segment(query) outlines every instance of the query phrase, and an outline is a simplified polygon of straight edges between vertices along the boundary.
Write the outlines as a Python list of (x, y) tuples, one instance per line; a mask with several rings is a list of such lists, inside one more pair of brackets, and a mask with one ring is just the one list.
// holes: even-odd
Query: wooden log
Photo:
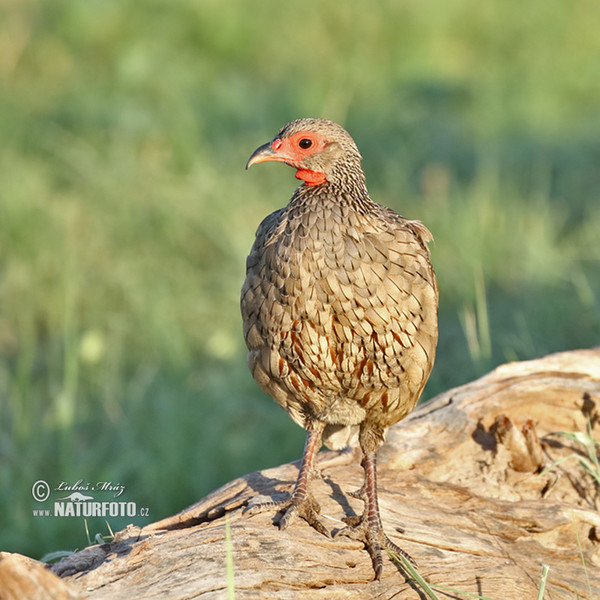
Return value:
[[(419, 571), (442, 598), (465, 598), (441, 586), (497, 600), (536, 599), (544, 564), (550, 568), (544, 598), (548, 600), (600, 599), (600, 541), (599, 486), (575, 456), (541, 475), (543, 467), (572, 454), (584, 457), (582, 445), (556, 432), (586, 432), (590, 423), (595, 439), (600, 439), (600, 348), (557, 354), (538, 360), (504, 365), (477, 381), (449, 391), (424, 404), (390, 430), (379, 460), (379, 495), (384, 527), (392, 539), (416, 559)], [(361, 543), (343, 538), (326, 538), (300, 520), (282, 532), (273, 523), (273, 515), (267, 513), (251, 516), (242, 514), (243, 505), (260, 495), (278, 499), (291, 490), (299, 466), (296, 462), (236, 479), (177, 515), (139, 529), (131, 527), (119, 533), (113, 543), (84, 550), (55, 565), (53, 571), (64, 576), (70, 589), (91, 600), (138, 599), (228, 598), (227, 561), (232, 561), (235, 598), (418, 599), (426, 596), (395, 562), (386, 561), (381, 582), (374, 581), (370, 558)], [(321, 505), (324, 522), (333, 533), (343, 526), (342, 518), (362, 513), (362, 502), (347, 494), (363, 483), (357, 452), (322, 452), (319, 460), (324, 479), (314, 481), (314, 493)]]
[(0, 599), (5, 600), (76, 600), (82, 597), (75, 589), (45, 568), (43, 564), (30, 558), (17, 554), (0, 552)]

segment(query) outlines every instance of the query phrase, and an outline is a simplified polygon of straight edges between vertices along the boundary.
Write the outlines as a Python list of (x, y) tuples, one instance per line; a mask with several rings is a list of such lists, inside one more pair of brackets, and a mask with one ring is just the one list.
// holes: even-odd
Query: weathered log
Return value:
[[(548, 600), (600, 599), (600, 522), (598, 485), (575, 457), (540, 475), (540, 471), (562, 457), (583, 452), (580, 445), (555, 433), (573, 431), (585, 433), (590, 422), (595, 439), (600, 439), (600, 348), (557, 354), (538, 360), (504, 365), (481, 379), (452, 390), (420, 406), (411, 416), (391, 429), (379, 458), (379, 482), (382, 517), (389, 536), (417, 560), (420, 572), (442, 597), (463, 598), (460, 594), (442, 591), (441, 585), (498, 600), (536, 599), (543, 565), (550, 567), (544, 598)], [(296, 463), (254, 473), (233, 481), (177, 515), (140, 529), (132, 527), (119, 533), (113, 543), (80, 552), (54, 566), (73, 595), (94, 600), (135, 598), (140, 599), (227, 598), (227, 560), (233, 562), (235, 598), (424, 599), (421, 589), (391, 560), (385, 564), (382, 580), (374, 583), (370, 558), (360, 543), (344, 538), (325, 538), (301, 520), (282, 532), (273, 525), (273, 514), (242, 515), (243, 506), (258, 495), (277, 498), (291, 489), (298, 467)], [(342, 527), (344, 517), (362, 513), (362, 503), (347, 494), (363, 483), (357, 453), (322, 452), (320, 463), (324, 479), (314, 481), (314, 493), (321, 505), (323, 520), (333, 533)]]

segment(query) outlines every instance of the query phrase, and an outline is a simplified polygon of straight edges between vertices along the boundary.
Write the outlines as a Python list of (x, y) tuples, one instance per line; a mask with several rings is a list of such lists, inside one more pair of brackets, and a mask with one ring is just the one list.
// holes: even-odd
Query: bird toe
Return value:
[(370, 555), (372, 562), (376, 580), (380, 580), (383, 570), (383, 563), (382, 550), (386, 550), (394, 557), (403, 556), (416, 567), (416, 562), (409, 554), (389, 539), (382, 529), (376, 525), (370, 524), (364, 516), (352, 516), (344, 519), (346, 526), (335, 533), (334, 538), (341, 537), (345, 537), (362, 542)]

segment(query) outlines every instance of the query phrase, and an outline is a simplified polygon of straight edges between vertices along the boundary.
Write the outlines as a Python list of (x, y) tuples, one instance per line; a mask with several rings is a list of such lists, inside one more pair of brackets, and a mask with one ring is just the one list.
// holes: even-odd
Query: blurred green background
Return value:
[[(302, 116), (323, 116), (342, 122), (360, 145), (371, 196), (408, 217), (422, 219), (436, 236), (431, 250), (441, 290), (439, 355), (425, 398), (472, 379), (503, 362), (599, 344), (600, 336), (600, 6), (599, 2), (440, 0), (436, 2), (222, 0), (0, 0), (0, 548), (39, 557), (48, 551), (80, 548), (88, 544), (82, 519), (33, 518), (32, 482), (112, 481), (125, 485), (124, 498), (150, 510), (149, 519), (133, 519), (139, 525), (175, 513), (235, 476), (300, 457), (304, 435), (275, 403), (260, 392), (247, 371), (238, 304), (246, 256), (261, 218), (286, 203), (297, 183), (290, 168), (270, 164), (244, 172), (245, 159), (289, 120)], [(102, 519), (87, 523), (91, 534), (108, 532)], [(115, 532), (132, 519), (107, 519)]]

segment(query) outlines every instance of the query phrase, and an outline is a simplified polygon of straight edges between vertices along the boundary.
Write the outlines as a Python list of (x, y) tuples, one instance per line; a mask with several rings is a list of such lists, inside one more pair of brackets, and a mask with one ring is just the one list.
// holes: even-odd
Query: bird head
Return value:
[(259, 162), (274, 161), (282, 162), (297, 169), (296, 176), (310, 186), (319, 185), (327, 181), (332, 182), (340, 181), (353, 175), (364, 177), (360, 164), (361, 156), (351, 136), (338, 124), (325, 119), (304, 118), (293, 121), (282, 128), (274, 139), (256, 149), (247, 162), (246, 169)]

